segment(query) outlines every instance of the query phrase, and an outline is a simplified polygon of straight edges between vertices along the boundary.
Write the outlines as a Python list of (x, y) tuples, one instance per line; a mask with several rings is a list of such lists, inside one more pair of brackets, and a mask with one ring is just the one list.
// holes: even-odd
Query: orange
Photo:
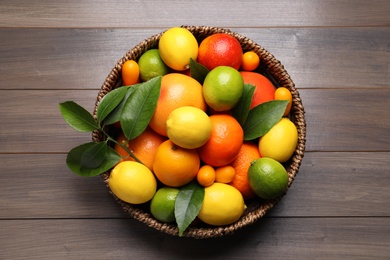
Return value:
[(202, 94), (202, 85), (194, 79), (186, 75), (178, 73), (169, 73), (162, 77), (160, 94), (154, 114), (151, 119), (149, 124), (152, 129), (163, 136), (167, 136), (166, 127), (166, 122), (171, 112), (179, 107), (186, 106), (191, 106), (199, 108), (204, 111), (206, 111), (207, 107)]
[[(148, 127), (142, 134), (135, 138), (129, 141), (126, 146), (141, 162), (151, 170), (152, 170), (153, 161), (154, 155), (158, 147), (166, 138), (156, 133)], [(121, 156), (123, 161), (135, 161), (119, 144), (115, 144), (114, 148)], [(117, 142), (124, 144), (128, 141), (122, 132), (117, 138)]]
[(185, 149), (180, 147), (176, 145), (170, 140), (166, 140), (158, 147), (154, 157), (153, 169), (154, 173), (159, 180), (164, 184), (171, 187), (179, 187), (187, 184), (195, 178), (198, 171), (200, 167), (200, 161), (198, 153), (195, 149)]
[(201, 43), (199, 47), (198, 57), (197, 61), (204, 66), (210, 70), (211, 70), (218, 66), (229, 66), (234, 68), (237, 70), (241, 67), (243, 52), (240, 44), (238, 40), (232, 36), (227, 34), (222, 33), (218, 33), (209, 36), (204, 39)]
[(262, 103), (269, 101), (274, 100), (274, 98), (275, 88), (271, 81), (264, 76), (259, 73), (246, 71), (242, 71), (240, 72), (243, 78), (244, 82), (244, 84), (251, 84), (255, 86), (255, 90), (253, 95), (252, 102), (250, 106), (251, 109), (256, 106)]
[(232, 182), (228, 183), (240, 191), (244, 198), (247, 199), (254, 198), (255, 194), (251, 188), (248, 181), (248, 170), (250, 166), (252, 161), (261, 157), (257, 144), (250, 142), (244, 142), (236, 158), (230, 165), (234, 168), (236, 173)]
[(292, 105), (292, 95), (290, 91), (286, 88), (284, 87), (281, 87), (277, 88), (274, 94), (274, 99), (277, 100), (288, 100), (289, 102), (284, 113), (284, 116), (287, 116), (290, 112)]
[(260, 63), (260, 59), (258, 55), (253, 51), (248, 51), (243, 54), (243, 56), (241, 68), (246, 71), (252, 71), (256, 69), (259, 65)]
[(199, 170), (197, 174), (197, 180), (199, 184), (205, 187), (212, 185), (214, 182), (216, 177), (216, 173), (214, 168), (212, 166), (208, 165), (203, 165)]
[(210, 117), (212, 124), (212, 130), (211, 135), (207, 143), (198, 149), (200, 157), (205, 163), (215, 167), (220, 166), (226, 165), (230, 163), (234, 160), (238, 153), (240, 149), (243, 142), (244, 133), (242, 128), (235, 118), (230, 115), (224, 114), (215, 114)]
[(123, 85), (128, 86), (133, 85), (139, 82), (140, 71), (139, 66), (137, 62), (133, 60), (128, 60), (123, 64), (122, 69), (122, 73), (121, 71), (123, 81)]
[(215, 169), (216, 176), (215, 180), (216, 182), (225, 183), (230, 183), (234, 178), (235, 174), (235, 170), (232, 166), (228, 165), (224, 165), (226, 166), (222, 166)]

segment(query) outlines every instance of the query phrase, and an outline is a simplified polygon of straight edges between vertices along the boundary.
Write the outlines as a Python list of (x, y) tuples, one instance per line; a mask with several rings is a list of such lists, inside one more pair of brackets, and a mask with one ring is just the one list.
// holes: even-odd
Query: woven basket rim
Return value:
[[(266, 68), (267, 77), (276, 85), (285, 87), (291, 91), (293, 99), (291, 111), (291, 121), (296, 125), (298, 132), (298, 144), (293, 156), (285, 165), (289, 176), (288, 188), (290, 187), (297, 174), (304, 155), (306, 139), (306, 124), (304, 107), (298, 91), (295, 87), (294, 83), (282, 64), (270, 53), (260, 45), (248, 38), (242, 35), (225, 28), (209, 26), (189, 26), (183, 25), (182, 27), (187, 29), (194, 34), (198, 41), (212, 34), (221, 33), (225, 33), (233, 36), (239, 41), (244, 51), (252, 50), (259, 55), (261, 62)], [(248, 202), (243, 216), (236, 222), (230, 225), (219, 227), (210, 226), (190, 227), (184, 232), (183, 237), (190, 237), (198, 239), (210, 238), (233, 234), (236, 231), (246, 226), (253, 224), (261, 218), (279, 202), (288, 190), (276, 199), (266, 201), (258, 199), (254, 199)], [(152, 48), (156, 48), (159, 40), (164, 32), (163, 31), (144, 40), (125, 53), (123, 57), (119, 59), (106, 78), (98, 94), (93, 112), (95, 117), (100, 100), (110, 91), (122, 85), (121, 78), (121, 69), (125, 61), (133, 59), (136, 60), (146, 51)], [(119, 199), (111, 192), (117, 202), (121, 205), (122, 209), (135, 219), (145, 224), (150, 227), (170, 235), (178, 236), (178, 229), (175, 224), (159, 222), (149, 213), (138, 206), (129, 204)], [(100, 131), (93, 131), (92, 138), (95, 142), (102, 141), (104, 137)], [(109, 171), (100, 175), (108, 188)]]

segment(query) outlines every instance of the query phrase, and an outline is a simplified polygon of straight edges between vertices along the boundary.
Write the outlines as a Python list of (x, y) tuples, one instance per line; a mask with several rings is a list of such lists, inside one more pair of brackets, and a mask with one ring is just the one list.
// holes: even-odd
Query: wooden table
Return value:
[[(1, 0), (0, 5), (0, 204), (0, 259), (277, 259), (388, 259), (390, 255), (390, 110), (390, 2), (386, 0), (358, 1), (276, 1), (153, 1), (75, 1)], [(100, 87), (108, 73), (122, 55), (142, 40), (167, 28), (184, 24), (220, 26), (247, 36), (264, 47), (283, 63), (298, 88), (305, 107), (307, 124), (307, 146), (302, 166), (290, 190), (281, 202), (264, 218), (253, 225), (227, 237), (205, 240), (172, 237), (149, 228), (125, 215), (108, 191), (100, 178), (81, 178), (72, 173), (65, 164), (66, 153), (75, 146), (92, 140), (90, 134), (79, 134), (66, 125), (59, 113), (58, 103), (72, 99), (92, 111)]]

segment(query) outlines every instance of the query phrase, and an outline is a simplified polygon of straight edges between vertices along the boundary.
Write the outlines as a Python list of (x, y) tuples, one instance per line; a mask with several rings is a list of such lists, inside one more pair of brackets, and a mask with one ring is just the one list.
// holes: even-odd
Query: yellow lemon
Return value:
[(296, 148), (298, 141), (298, 134), (296, 126), (287, 118), (282, 118), (279, 122), (270, 129), (271, 130), (259, 139), (259, 146), (260, 154), (264, 157), (268, 157), (276, 160), (282, 163), (287, 161), (293, 154)]
[(200, 147), (206, 143), (210, 137), (212, 129), (212, 125), (211, 121), (209, 117), (203, 110), (196, 107), (188, 106), (184, 106), (174, 109), (170, 114), (167, 119), (166, 124), (167, 135), (172, 142), (181, 147), (188, 149), (194, 149)]
[(182, 71), (188, 69), (189, 65), (190, 59), (196, 60), (198, 55), (198, 43), (194, 35), (188, 30), (184, 28), (177, 27), (173, 27), (165, 31), (161, 37), (159, 41), (158, 49), (161, 57), (165, 64), (171, 68), (178, 71)]
[(123, 161), (116, 165), (111, 172), (108, 183), (111, 190), (118, 198), (126, 202), (133, 204), (141, 204), (147, 202), (152, 199), (156, 192), (157, 186), (157, 182), (155, 177), (148, 167), (140, 163), (132, 161)]
[(198, 215), (199, 219), (208, 224), (216, 226), (219, 226), (231, 224), (237, 221), (242, 215), (244, 211), (245, 207), (244, 200), (241, 194), (237, 189), (230, 185), (221, 183), (214, 182), (211, 186), (205, 187), (205, 193), (203, 203), (200, 211)]

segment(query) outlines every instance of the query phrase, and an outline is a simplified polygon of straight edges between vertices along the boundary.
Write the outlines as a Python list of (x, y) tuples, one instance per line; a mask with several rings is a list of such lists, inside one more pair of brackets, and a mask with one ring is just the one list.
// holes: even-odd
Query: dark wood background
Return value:
[[(0, 259), (309, 259), (387, 259), (390, 255), (390, 49), (390, 0), (357, 1), (304, 0), (290, 1), (189, 1), (158, 1), (154, 0), (134, 1), (108, 0), (104, 1), (0, 0)], [(216, 239), (200, 240), (172, 237), (151, 229), (127, 216), (108, 192), (100, 178), (82, 178), (73, 174), (65, 164), (66, 153), (75, 146), (91, 140), (90, 134), (77, 133), (65, 124), (59, 113), (58, 103), (72, 99), (92, 111), (99, 89), (114, 64), (133, 46), (152, 35), (173, 26), (182, 25), (207, 25), (228, 28), (250, 38), (264, 47), (283, 63), (298, 88), (306, 110), (307, 130), (307, 146), (300, 172), (286, 196), (265, 218), (231, 236)]]

